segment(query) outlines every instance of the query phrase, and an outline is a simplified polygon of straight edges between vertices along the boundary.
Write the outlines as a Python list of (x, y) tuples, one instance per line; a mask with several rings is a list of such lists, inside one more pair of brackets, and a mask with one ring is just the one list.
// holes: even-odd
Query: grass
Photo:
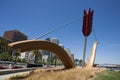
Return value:
[(95, 80), (120, 80), (120, 71), (116, 72), (117, 71), (105, 71), (101, 73), (95, 78), (93, 79)]
[(94, 68), (90, 69), (84, 68), (85, 69), (79, 68), (75, 68), (73, 69), (68, 69), (70, 70), (62, 69), (49, 69), (43, 70), (45, 69), (40, 69), (33, 71), (29, 72), (31, 73), (26, 74), (13, 76), (6, 80), (86, 80), (97, 75), (99, 73), (105, 70), (105, 69)]

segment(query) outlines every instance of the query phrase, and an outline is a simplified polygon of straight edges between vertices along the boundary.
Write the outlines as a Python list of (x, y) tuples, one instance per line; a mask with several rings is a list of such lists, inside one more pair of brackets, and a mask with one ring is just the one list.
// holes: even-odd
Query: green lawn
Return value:
[(117, 72), (113, 71), (105, 71), (101, 73), (93, 80), (120, 80), (120, 71)]

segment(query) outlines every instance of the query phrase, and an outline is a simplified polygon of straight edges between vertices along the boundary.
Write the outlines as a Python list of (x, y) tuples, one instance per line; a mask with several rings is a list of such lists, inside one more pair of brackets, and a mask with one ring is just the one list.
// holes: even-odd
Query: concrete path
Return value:
[(12, 76), (20, 74), (28, 73), (30, 71), (27, 71), (25, 72), (13, 73), (12, 74), (0, 75), (0, 80), (5, 80)]

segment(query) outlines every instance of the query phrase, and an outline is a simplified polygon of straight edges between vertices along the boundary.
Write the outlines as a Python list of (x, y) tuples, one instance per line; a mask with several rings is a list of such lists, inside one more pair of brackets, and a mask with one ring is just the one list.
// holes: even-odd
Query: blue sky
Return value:
[[(120, 35), (119, 37), (120, 31), (120, 26), (119, 28), (120, 20), (120, 0), (0, 0), (0, 36), (3, 36), (4, 32), (4, 31), (17, 29), (24, 33), (24, 34), (28, 35), (29, 39), (33, 39), (59, 26), (77, 18), (80, 18), (80, 20), (73, 23), (57, 31), (42, 38), (43, 39), (47, 38), (48, 37), (52, 38), (57, 37), (62, 45), (63, 43), (66, 49), (67, 48), (71, 48), (71, 52), (74, 53), (76, 59), (77, 58), (82, 59), (83, 53), (84, 41), (84, 37), (81, 30), (82, 28), (82, 24), (83, 10), (86, 9), (88, 10), (90, 8), (94, 9), (93, 24), (93, 25), (99, 44), (97, 48), (96, 63), (101, 63), (99, 64), (107, 63), (120, 64)], [(93, 44), (95, 40), (94, 36), (92, 32), (88, 38), (87, 46), (86, 61), (88, 60), (91, 50), (92, 44)]]

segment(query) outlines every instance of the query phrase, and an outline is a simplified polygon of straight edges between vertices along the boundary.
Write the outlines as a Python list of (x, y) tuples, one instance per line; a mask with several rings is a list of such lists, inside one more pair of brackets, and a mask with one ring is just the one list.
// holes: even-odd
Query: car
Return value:
[(36, 67), (43, 67), (43, 65), (41, 64), (27, 64), (27, 68)]
[(12, 69), (17, 69), (22, 68), (24, 67), (18, 66), (13, 66)]
[(5, 69), (5, 67), (1, 66), (0, 65), (0, 69)]

